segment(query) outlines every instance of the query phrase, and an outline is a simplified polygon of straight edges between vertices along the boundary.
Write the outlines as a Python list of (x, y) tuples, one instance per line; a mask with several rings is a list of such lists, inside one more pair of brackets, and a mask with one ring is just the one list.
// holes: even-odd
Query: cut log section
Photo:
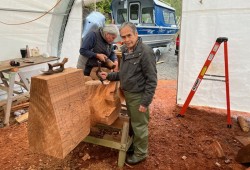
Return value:
[(30, 101), (28, 125), (28, 136), (30, 148), (32, 151), (49, 155), (59, 158), (63, 158), (79, 144), (90, 132), (90, 113), (87, 98), (87, 92), (84, 84), (84, 80), (82, 70), (69, 68), (63, 71), (63, 72), (51, 75), (41, 75), (32, 77), (31, 82)]

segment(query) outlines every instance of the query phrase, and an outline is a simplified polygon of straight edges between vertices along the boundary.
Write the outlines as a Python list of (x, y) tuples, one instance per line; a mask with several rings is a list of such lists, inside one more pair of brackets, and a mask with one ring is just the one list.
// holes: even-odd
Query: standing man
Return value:
[(101, 65), (105, 67), (105, 61), (106, 63), (108, 58), (109, 59), (114, 62), (115, 67), (116, 66), (114, 70), (117, 71), (118, 69), (118, 61), (113, 49), (112, 43), (119, 33), (117, 27), (114, 25), (108, 25), (101, 28), (96, 31), (93, 31), (87, 34), (83, 40), (80, 50), (80, 55), (78, 60), (77, 67), (78, 68), (83, 70), (84, 75), (89, 76), (91, 71), (93, 67), (97, 67), (98, 65), (98, 59), (102, 63)]
[(126, 103), (130, 119), (130, 123), (132, 128), (134, 137), (133, 140), (134, 154), (127, 156), (126, 161), (129, 164), (133, 165), (145, 160), (148, 155), (148, 132), (149, 112), (148, 107), (152, 101), (155, 91), (157, 84), (157, 76), (156, 63), (153, 51), (151, 48), (142, 42), (141, 38), (138, 38), (138, 34), (136, 28), (134, 24), (130, 22), (126, 22), (121, 25), (120, 30), (120, 35), (125, 45), (122, 48), (122, 55), (119, 72), (113, 72), (109, 73), (103, 72), (100, 73), (103, 79), (107, 79), (113, 81), (120, 80), (121, 88), (124, 93)]

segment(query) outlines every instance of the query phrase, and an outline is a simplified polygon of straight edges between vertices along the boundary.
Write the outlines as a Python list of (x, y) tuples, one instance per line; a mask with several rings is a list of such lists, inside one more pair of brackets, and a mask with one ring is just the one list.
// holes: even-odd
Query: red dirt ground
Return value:
[[(235, 157), (238, 151), (243, 145), (235, 139), (235, 136), (249, 136), (249, 133), (242, 132), (235, 119), (233, 119), (232, 129), (227, 128), (226, 115), (226, 111), (212, 108), (196, 107), (188, 108), (184, 118), (175, 118), (180, 111), (180, 107), (176, 106), (176, 81), (168, 80), (160, 80), (157, 89), (151, 108), (151, 117), (149, 127), (149, 157), (143, 162), (134, 166), (125, 165), (123, 169), (146, 170), (160, 169), (165, 170), (193, 170), (222, 169), (243, 170), (248, 166), (239, 164), (235, 161)], [(31, 170), (36, 169), (69, 169), (108, 170), (119, 169), (117, 166), (118, 151), (110, 148), (89, 144), (83, 142), (78, 145), (65, 159), (61, 160), (45, 155), (33, 153), (29, 150), (27, 135), (27, 123), (17, 124), (12, 123), (9, 127), (0, 128), (0, 169), (5, 169), (9, 170), (18, 169), (27, 169)], [(225, 157), (219, 158), (213, 144), (215, 141), (219, 142), (225, 154)], [(249, 113), (240, 113), (232, 111), (233, 118), (239, 115), (250, 118)], [(89, 155), (90, 159), (84, 160), (86, 155)], [(225, 160), (230, 161), (225, 164)]]

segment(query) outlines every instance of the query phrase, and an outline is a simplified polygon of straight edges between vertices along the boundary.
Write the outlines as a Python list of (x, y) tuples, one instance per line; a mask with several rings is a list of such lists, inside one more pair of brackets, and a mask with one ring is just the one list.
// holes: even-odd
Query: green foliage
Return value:
[(110, 7), (111, 5), (111, 1), (113, 0), (103, 0), (101, 1), (96, 3), (96, 5), (95, 7), (95, 4), (94, 3), (89, 6), (89, 7), (93, 12), (95, 9), (96, 6), (96, 10), (97, 11), (103, 14), (104, 16), (105, 14), (106, 22), (107, 24), (111, 23), (111, 17), (110, 15), (111, 11)]

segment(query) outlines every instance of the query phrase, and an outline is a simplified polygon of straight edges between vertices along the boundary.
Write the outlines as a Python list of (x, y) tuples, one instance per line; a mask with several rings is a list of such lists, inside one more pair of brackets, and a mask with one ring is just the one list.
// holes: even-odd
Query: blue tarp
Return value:
[(162, 6), (155, 5), (154, 10), (155, 8), (155, 24), (158, 26), (171, 26), (171, 24), (165, 23), (163, 13), (164, 9), (165, 10), (169, 12), (173, 12), (174, 13), (175, 11), (161, 7)]

